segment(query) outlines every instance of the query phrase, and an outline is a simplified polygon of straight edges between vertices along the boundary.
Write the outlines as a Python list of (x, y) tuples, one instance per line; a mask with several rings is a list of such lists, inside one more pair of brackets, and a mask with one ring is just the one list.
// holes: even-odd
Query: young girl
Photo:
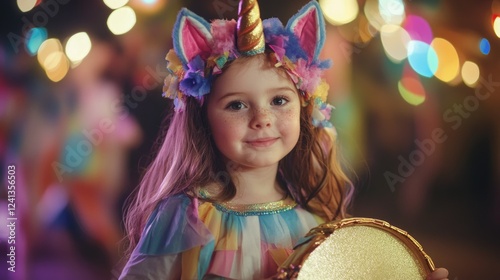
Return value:
[(175, 109), (167, 134), (157, 156), (145, 174), (135, 198), (128, 211), (126, 226), (130, 242), (130, 257), (119, 279), (209, 279), (218, 278), (241, 279), (260, 279), (275, 276), (280, 264), (291, 254), (294, 244), (312, 228), (328, 220), (344, 218), (351, 198), (352, 187), (335, 159), (335, 135), (329, 120), (332, 106), (325, 104), (328, 86), (320, 77), (322, 71), (330, 65), (318, 58), (324, 42), (324, 22), (318, 5), (314, 0), (301, 9), (284, 27), (277, 18), (261, 21), (256, 1), (241, 1), (238, 21), (216, 20), (210, 24), (185, 8), (179, 13), (173, 32), (174, 49), (167, 54), (168, 68), (171, 74), (167, 77), (164, 90), (165, 96), (174, 99)]

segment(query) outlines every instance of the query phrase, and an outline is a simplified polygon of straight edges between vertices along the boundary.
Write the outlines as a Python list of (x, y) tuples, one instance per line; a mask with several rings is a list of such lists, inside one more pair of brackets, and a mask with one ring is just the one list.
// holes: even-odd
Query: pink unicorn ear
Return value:
[(211, 52), (212, 36), (210, 32), (210, 25), (206, 20), (187, 9), (183, 8), (179, 13), (176, 20), (173, 31), (173, 45), (176, 53), (184, 65), (188, 64), (192, 59), (198, 55), (204, 60), (208, 58)]
[(325, 24), (319, 4), (315, 1), (311, 1), (299, 10), (300, 11), (288, 21), (286, 28), (296, 35), (303, 50), (305, 50), (310, 62), (317, 60), (324, 44), (325, 36)]

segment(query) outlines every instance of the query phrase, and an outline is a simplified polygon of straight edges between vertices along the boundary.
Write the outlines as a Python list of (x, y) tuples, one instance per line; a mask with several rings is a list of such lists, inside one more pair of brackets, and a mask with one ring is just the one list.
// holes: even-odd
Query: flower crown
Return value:
[(165, 79), (163, 91), (163, 96), (174, 100), (175, 111), (180, 111), (184, 109), (186, 97), (194, 97), (202, 103), (205, 95), (209, 93), (215, 76), (221, 73), (224, 66), (229, 62), (241, 56), (251, 56), (269, 51), (272, 62), (277, 67), (283, 67), (294, 83), (306, 102), (313, 102), (312, 124), (317, 127), (333, 127), (329, 120), (333, 106), (326, 102), (329, 86), (321, 77), (323, 70), (330, 68), (330, 60), (321, 61), (318, 56), (324, 44), (325, 32), (325, 25), (319, 5), (316, 1), (312, 1), (307, 4), (283, 26), (280, 20), (276, 18), (272, 18), (261, 21), (259, 8), (256, 0), (242, 0), (239, 5), (238, 22), (234, 20), (215, 20), (210, 24), (199, 16), (185, 8), (179, 12), (173, 30), (173, 41), (174, 49), (169, 51), (166, 57), (169, 75)]

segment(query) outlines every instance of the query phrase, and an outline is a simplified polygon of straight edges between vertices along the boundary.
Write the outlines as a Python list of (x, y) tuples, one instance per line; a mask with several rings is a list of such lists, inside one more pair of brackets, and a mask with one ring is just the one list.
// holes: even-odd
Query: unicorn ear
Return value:
[(313, 0), (300, 9), (298, 13), (293, 16), (287, 23), (286, 29), (290, 31), (296, 35), (303, 50), (304, 49), (310, 61), (316, 61), (318, 58), (323, 46), (325, 38), (325, 25), (321, 10), (318, 2)]
[(211, 51), (212, 36), (210, 32), (210, 25), (206, 20), (187, 9), (183, 8), (179, 13), (176, 20), (172, 34), (174, 50), (184, 65), (188, 64), (190, 60), (199, 54), (204, 60), (210, 55)]

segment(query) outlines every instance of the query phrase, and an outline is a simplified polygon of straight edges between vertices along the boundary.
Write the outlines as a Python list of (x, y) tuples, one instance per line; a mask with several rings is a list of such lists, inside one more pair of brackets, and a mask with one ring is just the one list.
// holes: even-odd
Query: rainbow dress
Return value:
[(277, 272), (278, 266), (291, 254), (293, 246), (312, 228), (323, 222), (319, 217), (310, 213), (299, 206), (290, 198), (268, 203), (245, 205), (203, 202), (185, 195), (175, 195), (160, 202), (151, 215), (143, 231), (139, 242), (122, 272), (120, 279), (258, 279), (273, 277)]

